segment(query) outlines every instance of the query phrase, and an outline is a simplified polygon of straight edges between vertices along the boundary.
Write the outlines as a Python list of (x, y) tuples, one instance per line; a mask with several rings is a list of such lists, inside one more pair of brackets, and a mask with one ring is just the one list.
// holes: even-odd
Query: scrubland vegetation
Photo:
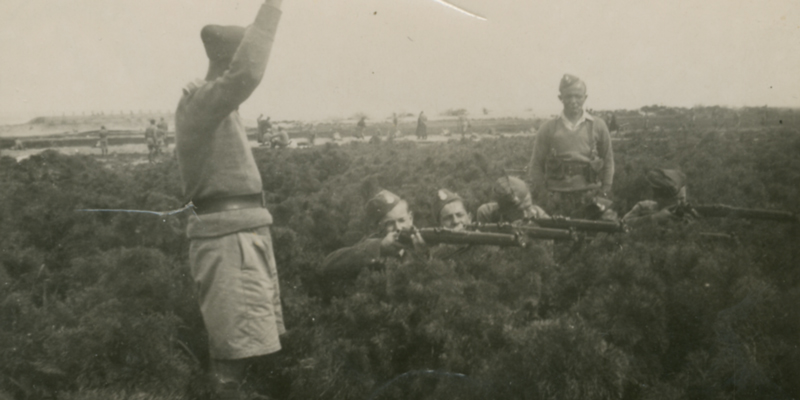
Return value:
[[(353, 144), (286, 151), (254, 150), (275, 222), (273, 229), (287, 329), (282, 351), (249, 371), (251, 385), (279, 399), (800, 399), (800, 229), (799, 225), (733, 220), (706, 221), (669, 227), (649, 226), (633, 234), (596, 237), (577, 246), (557, 243), (554, 255), (542, 248), (516, 249), (479, 248), (450, 259), (421, 260), (403, 265), (390, 262), (384, 270), (364, 270), (347, 296), (323, 302), (314, 272), (326, 254), (363, 236), (362, 205), (378, 186), (408, 198), (418, 226), (431, 226), (435, 191), (443, 186), (462, 194), (472, 210), (489, 199), (491, 183), (506, 169), (521, 169), (528, 161), (533, 139), (521, 137), (474, 142)], [(183, 234), (187, 215), (162, 218), (148, 214), (75, 212), (79, 209), (173, 210), (182, 206), (177, 165), (172, 159), (153, 165), (109, 167), (89, 156), (64, 156), (50, 150), (19, 163), (6, 156), (0, 164), (0, 399), (143, 399), (202, 398), (208, 394), (203, 373), (207, 363), (206, 337), (187, 266), (188, 241)], [(651, 133), (616, 142), (615, 206), (621, 214), (648, 194), (642, 172), (649, 167), (680, 167), (689, 177), (689, 194), (694, 202), (800, 211), (800, 132), (781, 127), (756, 131), (700, 131)], [(711, 240), (701, 235), (704, 231), (732, 234), (733, 240)]]

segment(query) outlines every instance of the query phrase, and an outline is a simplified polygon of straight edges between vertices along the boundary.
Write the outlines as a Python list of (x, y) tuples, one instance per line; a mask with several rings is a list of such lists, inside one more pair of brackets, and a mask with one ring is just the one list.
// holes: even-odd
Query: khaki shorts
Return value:
[(196, 285), (201, 312), (208, 332), (210, 356), (214, 359), (238, 359), (274, 353), (281, 349), (279, 335), (285, 333), (280, 298), (278, 277), (269, 227), (265, 226), (218, 237), (192, 239), (189, 253), (191, 272)]

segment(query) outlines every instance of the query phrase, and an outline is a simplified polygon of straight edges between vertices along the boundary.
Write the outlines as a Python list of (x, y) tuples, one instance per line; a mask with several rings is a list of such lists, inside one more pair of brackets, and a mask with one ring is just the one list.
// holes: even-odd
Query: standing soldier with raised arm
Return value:
[(281, 0), (266, 0), (259, 10), (254, 22), (248, 27), (209, 25), (202, 28), (201, 37), (210, 63), (205, 79), (193, 81), (185, 87), (176, 112), (176, 148), (185, 199), (194, 203), (197, 216), (188, 218), (187, 235), (190, 239), (189, 260), (192, 275), (198, 291), (198, 300), (208, 334), (211, 376), (220, 398), (243, 398), (241, 387), (247, 366), (252, 358), (277, 352), (281, 347), (279, 335), (285, 332), (279, 293), (278, 275), (275, 263), (270, 232), (272, 216), (264, 206), (261, 179), (237, 108), (250, 96), (262, 80), (281, 14), (280, 8)]
[(537, 133), (529, 170), (537, 198), (548, 192), (550, 198), (547, 205), (567, 216), (595, 219), (613, 220), (617, 217), (615, 212), (609, 208), (614, 170), (614, 163), (612, 145), (606, 123), (600, 118), (595, 118), (584, 109), (584, 104), (587, 98), (585, 83), (577, 77), (567, 74), (562, 77), (559, 87), (559, 98), (563, 104), (563, 111), (560, 116), (544, 123)]

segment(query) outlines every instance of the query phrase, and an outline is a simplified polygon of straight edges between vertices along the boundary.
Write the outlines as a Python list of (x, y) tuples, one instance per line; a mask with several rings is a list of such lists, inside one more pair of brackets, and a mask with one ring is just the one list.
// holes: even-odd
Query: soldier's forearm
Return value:
[(233, 84), (240, 83), (242, 91), (248, 91), (247, 96), (251, 93), (260, 82), (266, 67), (272, 47), (281, 15), (281, 0), (267, 0), (261, 7), (253, 24), (248, 27), (231, 63), (230, 68), (223, 78)]

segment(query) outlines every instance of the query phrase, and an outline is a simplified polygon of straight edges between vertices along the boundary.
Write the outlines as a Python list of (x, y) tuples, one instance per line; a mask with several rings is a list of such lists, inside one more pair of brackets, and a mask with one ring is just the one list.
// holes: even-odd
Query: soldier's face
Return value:
[(464, 204), (460, 201), (454, 201), (445, 205), (440, 212), (440, 218), (442, 227), (457, 230), (463, 230), (465, 226), (471, 223), (471, 216), (465, 209)]
[(585, 102), (587, 98), (585, 85), (581, 84), (574, 85), (565, 89), (560, 93), (559, 98), (564, 106), (565, 113), (575, 113), (582, 110)]
[(408, 210), (408, 206), (405, 201), (401, 201), (380, 220), (379, 224), (384, 234), (391, 232), (400, 231), (404, 229), (410, 229), (413, 225), (413, 214)]

